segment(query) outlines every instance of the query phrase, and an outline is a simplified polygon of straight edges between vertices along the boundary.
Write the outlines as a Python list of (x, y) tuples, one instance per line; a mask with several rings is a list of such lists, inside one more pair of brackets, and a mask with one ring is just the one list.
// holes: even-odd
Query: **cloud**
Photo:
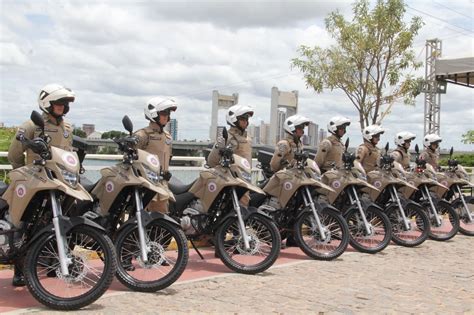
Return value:
[[(349, 17), (351, 1), (259, 1), (255, 2), (193, 1), (158, 2), (154, 1), (20, 1), (4, 0), (0, 14), (0, 106), (1, 120), (8, 125), (17, 125), (26, 120), (31, 110), (37, 108), (36, 98), (40, 88), (48, 83), (57, 82), (72, 88), (78, 97), (67, 117), (79, 127), (84, 123), (96, 123), (96, 130), (122, 129), (121, 119), (124, 114), (129, 115), (137, 128), (146, 124), (143, 114), (143, 108), (147, 99), (157, 95), (176, 97), (180, 105), (173, 117), (178, 118), (180, 139), (208, 139), (211, 113), (211, 96), (214, 89), (224, 94), (239, 93), (240, 103), (255, 106), (256, 116), (269, 121), (271, 87), (275, 86), (284, 91), (299, 90), (299, 111), (323, 127), (331, 117), (339, 114), (350, 117), (353, 122), (348, 132), (352, 142), (360, 142), (358, 118), (353, 106), (341, 91), (337, 90), (317, 94), (306, 87), (299, 70), (290, 68), (290, 60), (297, 56), (297, 49), (301, 44), (327, 47), (333, 43), (324, 28), (324, 18), (329, 12), (338, 8)], [(465, 129), (473, 125), (473, 94), (471, 89), (449, 86), (447, 94), (442, 96), (441, 114), (443, 143), (458, 142)], [(423, 15), (426, 22), (414, 49), (420, 61), (424, 59), (424, 43), (427, 38), (443, 37), (443, 55), (447, 56), (472, 51), (473, 39), (457, 27)], [(421, 134), (423, 130), (423, 95), (419, 95), (416, 108), (397, 104), (383, 124), (390, 129), (385, 135), (391, 140), (398, 129), (403, 128)], [(462, 16), (439, 6), (410, 1), (411, 6), (465, 28), (469, 26)], [(473, 5), (468, 2), (457, 2), (450, 8), (467, 13)], [(219, 112), (219, 124), (225, 124), (224, 111)], [(424, 76), (424, 68), (412, 73)]]

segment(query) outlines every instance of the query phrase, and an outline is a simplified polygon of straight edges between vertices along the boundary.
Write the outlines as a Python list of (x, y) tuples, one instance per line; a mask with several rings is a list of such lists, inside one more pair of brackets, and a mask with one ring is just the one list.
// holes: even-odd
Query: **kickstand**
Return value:
[(203, 261), (204, 259), (204, 258), (198, 249), (195, 245), (193, 241), (191, 239), (190, 242), (192, 246), (197, 253), (200, 257)]

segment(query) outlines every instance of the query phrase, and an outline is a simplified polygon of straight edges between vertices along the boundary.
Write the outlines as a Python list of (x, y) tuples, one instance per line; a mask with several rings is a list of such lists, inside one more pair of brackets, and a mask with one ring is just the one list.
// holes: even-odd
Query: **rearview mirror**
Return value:
[(131, 135), (133, 131), (133, 124), (129, 117), (126, 115), (125, 115), (122, 120), (122, 123), (124, 127), (130, 134)]
[(348, 137), (345, 143), (345, 149), (347, 152), (347, 150), (349, 146), (349, 139)]
[(453, 151), (453, 147), (451, 147), (449, 154), (450, 155), (450, 159), (452, 159)]
[(385, 152), (387, 155), (389, 148), (389, 142), (387, 142), (385, 148)]
[(418, 155), (419, 151), (419, 148), (417, 143), (415, 146), (415, 151)]
[(36, 126), (39, 126), (43, 131), (44, 133), (44, 121), (42, 115), (36, 111), (32, 111), (30, 118)]

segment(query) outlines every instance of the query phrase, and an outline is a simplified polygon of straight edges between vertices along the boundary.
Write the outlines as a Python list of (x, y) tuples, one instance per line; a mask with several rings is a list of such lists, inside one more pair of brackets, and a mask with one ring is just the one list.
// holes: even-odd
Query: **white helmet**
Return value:
[(242, 105), (232, 105), (228, 110), (226, 116), (226, 120), (228, 124), (235, 127), (239, 116), (242, 116), (246, 114), (251, 117), (253, 116), (254, 112), (254, 111), (250, 106)]
[(64, 103), (64, 110), (63, 115), (69, 111), (69, 107), (68, 102), (74, 102), (75, 98), (74, 92), (70, 89), (62, 86), (58, 84), (48, 84), (42, 88), (39, 94), (38, 101), (39, 106), (42, 111), (46, 113), (51, 114), (52, 113), (51, 108), (55, 102), (59, 102)]
[(363, 133), (363, 138), (369, 141), (375, 136), (379, 134), (383, 134), (385, 131), (385, 129), (378, 125), (374, 124), (372, 125), (370, 125), (364, 128)]
[(435, 134), (428, 134), (424, 136), (423, 143), (425, 147), (429, 147), (432, 144), (438, 142), (438, 143), (442, 141), (442, 138), (439, 136)]
[(332, 117), (327, 125), (327, 128), (330, 133), (336, 133), (338, 127), (345, 125), (348, 126), (351, 124), (350, 119), (340, 116), (334, 116), (336, 117)]
[(311, 121), (310, 119), (301, 115), (295, 115), (288, 117), (284, 122), (284, 130), (292, 135), (295, 131), (297, 126), (303, 125), (303, 127), (308, 125), (312, 122)]
[[(152, 98), (147, 102), (144, 110), (145, 116), (148, 120), (153, 121), (158, 117), (159, 117), (159, 113), (163, 111), (176, 111), (178, 105), (174, 99), (170, 98), (155, 97), (153, 98)], [(168, 116), (168, 120), (170, 119)]]
[(399, 146), (403, 146), (404, 142), (410, 140), (414, 140), (416, 137), (416, 135), (410, 132), (405, 131), (397, 133), (394, 139), (394, 143)]

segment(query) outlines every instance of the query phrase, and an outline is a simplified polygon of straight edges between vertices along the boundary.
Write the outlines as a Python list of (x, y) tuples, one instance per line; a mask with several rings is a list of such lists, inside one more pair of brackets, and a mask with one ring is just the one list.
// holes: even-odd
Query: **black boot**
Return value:
[(14, 275), (12, 281), (12, 285), (16, 287), (26, 286), (25, 285), (25, 281), (23, 273), (22, 268), (16, 264), (14, 266)]
[(286, 247), (296, 247), (298, 246), (296, 242), (293, 237), (293, 235), (289, 235), (286, 240), (286, 244), (285, 242)]

